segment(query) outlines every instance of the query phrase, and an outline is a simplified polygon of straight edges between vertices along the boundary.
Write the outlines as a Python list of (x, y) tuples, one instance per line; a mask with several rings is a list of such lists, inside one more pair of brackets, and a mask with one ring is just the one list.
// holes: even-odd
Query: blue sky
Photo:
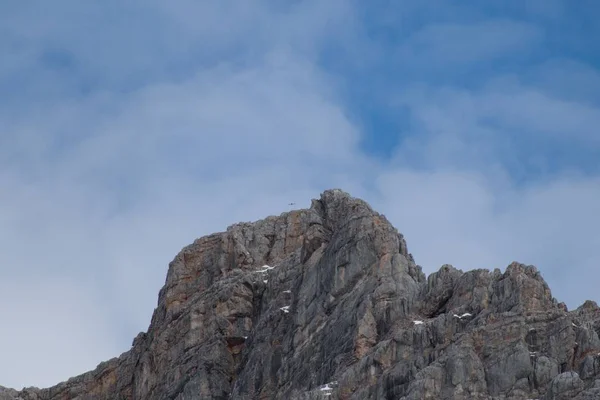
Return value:
[(45, 387), (87, 370), (129, 348), (133, 336), (147, 328), (169, 262), (181, 248), (200, 236), (225, 229), (230, 223), (255, 220), (288, 210), (289, 201), (305, 207), (326, 188), (339, 187), (369, 202), (406, 235), (409, 249), (428, 274), (447, 262), (461, 269), (504, 268), (514, 260), (537, 265), (556, 296), (574, 309), (586, 299), (598, 300), (600, 225), (600, 48), (599, 5), (590, 0), (474, 1), (261, 1), (251, 2), (178, 0), (166, 3), (155, 0), (87, 2), (60, 0), (4, 3), (0, 8), (0, 277), (1, 319), (16, 322), (0, 333), (0, 385)]

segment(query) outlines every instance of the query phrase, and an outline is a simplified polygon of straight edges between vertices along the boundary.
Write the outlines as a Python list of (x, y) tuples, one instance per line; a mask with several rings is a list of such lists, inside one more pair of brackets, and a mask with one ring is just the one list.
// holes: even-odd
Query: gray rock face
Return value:
[(0, 400), (135, 399), (153, 400), (238, 399), (371, 399), (400, 400), (445, 399), (600, 399), (600, 308), (590, 300), (571, 313), (555, 300), (536, 268), (513, 262), (504, 272), (481, 270), (464, 272), (447, 265), (426, 278), (407, 250), (403, 236), (381, 215), (373, 211), (369, 205), (339, 190), (328, 190), (307, 209), (294, 211), (252, 223), (235, 224), (224, 232), (203, 237), (181, 251), (171, 263), (148, 332), (138, 334), (127, 353), (105, 362), (92, 371), (47, 389), (28, 388), (19, 392), (0, 387)]

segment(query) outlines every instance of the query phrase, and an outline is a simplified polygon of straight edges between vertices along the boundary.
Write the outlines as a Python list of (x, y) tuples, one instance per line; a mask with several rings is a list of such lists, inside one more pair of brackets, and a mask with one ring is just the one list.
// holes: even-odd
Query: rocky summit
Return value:
[(427, 278), (408, 251), (405, 240), (391, 224), (366, 203), (340, 190), (327, 190), (308, 209), (298, 210), (252, 223), (235, 224), (223, 232), (203, 237), (183, 249), (170, 264), (148, 331), (135, 337), (130, 350), (115, 358), (100, 364), (96, 369), (47, 389), (27, 388), (21, 391), (0, 388), (0, 400), (141, 399), (155, 400), (230, 399), (370, 399), (403, 400), (442, 399), (507, 399), (600, 400), (600, 307), (590, 300), (572, 312), (552, 297), (550, 289), (535, 267), (514, 262), (503, 271), (473, 270), (465, 272), (446, 264)]

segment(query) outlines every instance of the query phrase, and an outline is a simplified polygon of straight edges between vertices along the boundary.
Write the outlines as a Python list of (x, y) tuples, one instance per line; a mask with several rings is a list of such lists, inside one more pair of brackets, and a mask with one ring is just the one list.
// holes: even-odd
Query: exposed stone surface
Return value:
[(96, 369), (47, 389), (31, 388), (17, 391), (0, 387), (0, 400), (141, 399), (147, 400), (238, 399), (384, 399), (388, 400), (457, 399), (574, 399), (583, 400), (600, 399), (600, 308), (590, 300), (571, 313), (553, 298), (548, 287), (535, 267), (512, 262), (504, 272), (481, 270), (463, 272), (447, 264), (426, 278), (407, 250), (403, 236), (367, 204), (339, 190), (329, 190), (313, 202), (310, 209), (294, 211), (253, 223), (237, 223), (224, 232), (206, 236), (183, 249), (172, 261), (148, 331), (135, 337), (130, 351), (99, 365)]

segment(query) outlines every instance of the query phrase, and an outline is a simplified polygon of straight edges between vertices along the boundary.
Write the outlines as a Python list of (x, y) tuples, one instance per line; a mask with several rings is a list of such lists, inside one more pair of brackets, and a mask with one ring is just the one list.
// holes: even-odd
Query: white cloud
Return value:
[(0, 339), (3, 362), (1, 368), (3, 381), (17, 387), (32, 384), (47, 386), (57, 383), (55, 378), (64, 377), (66, 371), (84, 371), (94, 368), (101, 359), (111, 352), (116, 357), (123, 344), (116, 342), (112, 332), (115, 328), (111, 321), (108, 311), (104, 305), (102, 293), (97, 292), (90, 294), (90, 287), (82, 284), (76, 280), (68, 281), (64, 279), (38, 279), (34, 278), (20, 279), (6, 278), (3, 271), (3, 278), (0, 284), (0, 299), (3, 328), (0, 332)]
[[(322, 2), (313, 0), (280, 5), (267, 0), (244, 4), (229, 0), (218, 2), (183, 0), (167, 4), (156, 0), (129, 2), (108, 1), (96, 4), (86, 4), (71, 0), (62, 0), (51, 4), (38, 1), (36, 5), (14, 5), (0, 15), (5, 40), (0, 41), (0, 49), (10, 55), (0, 71), (5, 76), (14, 77), (27, 68), (28, 78), (38, 84), (52, 87), (76, 84), (96, 86), (106, 89), (134, 89), (146, 84), (190, 77), (198, 68), (217, 64), (224, 59), (243, 64), (259, 59), (272, 49), (284, 50), (288, 49), (311, 58), (319, 45), (326, 41), (343, 39), (345, 29), (351, 29), (354, 20), (353, 9), (348, 2), (337, 0)], [(66, 72), (57, 83), (56, 76), (43, 67), (47, 55), (69, 61)]]
[(488, 20), (483, 22), (473, 23), (440, 23), (428, 25), (410, 36), (399, 50), (398, 56), (402, 59), (403, 63), (429, 69), (444, 69), (459, 66), (466, 68), (471, 68), (479, 62), (492, 60), (529, 49), (532, 45), (541, 40), (542, 32), (534, 25), (508, 20)]
[(566, 58), (550, 59), (528, 71), (525, 77), (530, 84), (539, 90), (552, 96), (560, 98), (567, 101), (577, 101), (586, 104), (597, 104), (600, 100), (600, 71), (583, 62)]
[[(600, 234), (595, 228), (600, 222), (600, 208), (595, 200), (600, 194), (599, 178), (595, 171), (579, 172), (572, 167), (568, 168), (552, 160), (551, 153), (538, 153), (536, 147), (549, 148), (559, 155), (575, 144), (591, 152), (598, 148), (598, 137), (594, 130), (600, 116), (600, 108), (586, 96), (578, 96), (576, 92), (565, 93), (555, 87), (550, 91), (539, 81), (533, 86), (527, 86), (505, 76), (490, 80), (483, 88), (469, 90), (451, 87), (438, 88), (415, 84), (400, 96), (399, 104), (409, 107), (413, 120), (411, 133), (397, 150), (393, 164), (395, 168), (381, 175), (378, 182), (381, 193), (381, 208), (407, 237), (409, 248), (429, 273), (447, 262), (464, 269), (481, 268), (502, 268), (514, 260), (537, 265), (557, 298), (575, 307), (594, 295), (593, 284), (600, 276), (595, 270), (598, 261), (594, 250), (600, 239)], [(524, 161), (539, 167), (541, 178), (521, 182), (514, 178), (522, 171)], [(524, 144), (530, 147), (523, 153)]]
[(573, 101), (568, 101), (553, 97), (532, 89), (521, 88), (514, 90), (504, 90), (478, 96), (475, 100), (479, 106), (481, 114), (480, 118), (486, 118), (490, 120), (500, 121), (508, 128), (524, 135), (531, 132), (541, 135), (549, 139), (563, 139), (581, 141), (597, 146), (600, 142), (600, 137), (596, 134), (596, 128), (600, 123), (600, 109), (591, 105)]
[[(507, 170), (516, 175), (528, 168), (536, 169), (546, 179), (558, 164), (551, 155), (566, 157), (567, 151), (578, 152), (583, 159), (600, 150), (599, 139), (594, 127), (600, 125), (600, 107), (586, 99), (562, 97), (559, 92), (519, 83), (510, 77), (501, 76), (490, 80), (483, 87), (469, 90), (458, 87), (435, 87), (427, 85), (409, 85), (404, 92), (396, 96), (396, 104), (410, 109), (411, 127), (404, 139), (401, 147), (396, 150), (395, 161), (399, 165), (418, 167), (427, 166), (475, 169), (490, 174), (504, 182)], [(569, 160), (577, 165), (577, 158)], [(572, 168), (572, 165), (562, 167)]]
[(495, 181), (487, 181), (485, 176), (480, 174), (441, 171), (430, 173), (404, 170), (383, 174), (379, 180), (380, 195), (377, 206), (407, 238), (409, 249), (428, 274), (447, 262), (465, 270), (477, 268), (505, 268), (512, 260), (536, 265), (549, 283), (555, 297), (574, 308), (595, 294), (594, 286), (600, 275), (596, 268), (598, 260), (595, 255), (600, 233), (596, 228), (600, 223), (600, 207), (595, 200), (600, 196), (600, 179), (588, 178), (560, 177), (550, 182), (527, 188), (507, 187), (495, 187)]

